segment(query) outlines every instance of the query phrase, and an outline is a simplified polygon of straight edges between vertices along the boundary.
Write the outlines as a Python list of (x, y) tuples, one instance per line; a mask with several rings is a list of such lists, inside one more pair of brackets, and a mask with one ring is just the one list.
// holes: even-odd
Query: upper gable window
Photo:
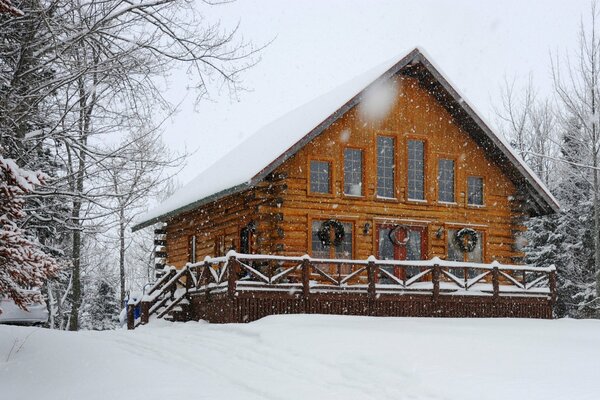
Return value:
[(363, 151), (359, 149), (352, 149), (348, 148), (344, 150), (344, 194), (354, 196), (362, 196), (363, 192), (362, 184), (363, 166)]
[(424, 200), (424, 141), (420, 140), (408, 140), (408, 199), (413, 200)]
[(438, 162), (438, 200), (441, 202), (446, 202), (451, 203), (455, 202), (455, 196), (454, 179), (455, 171), (454, 160), (448, 159), (440, 159)]
[(310, 165), (310, 191), (313, 193), (331, 193), (331, 163), (327, 161), (323, 161), (311, 160)]
[(377, 136), (377, 196), (385, 198), (394, 198), (395, 196), (394, 180), (395, 174), (394, 145), (394, 138), (383, 136)]
[(483, 178), (478, 176), (468, 176), (468, 205), (484, 205), (484, 200), (483, 189), (484, 187)]

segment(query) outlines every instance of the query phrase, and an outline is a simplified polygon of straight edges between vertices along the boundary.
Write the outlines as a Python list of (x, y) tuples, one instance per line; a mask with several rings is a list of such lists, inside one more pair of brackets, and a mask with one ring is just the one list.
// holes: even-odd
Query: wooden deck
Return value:
[[(139, 302), (128, 305), (128, 326), (131, 330), (137, 325), (147, 323), (152, 315), (180, 320), (195, 320), (202, 319), (215, 323), (248, 322), (273, 314), (315, 313), (327, 314), (387, 316), (552, 318), (552, 308), (556, 295), (556, 272), (554, 267), (538, 268), (523, 265), (483, 264), (445, 261), (438, 258), (420, 261), (378, 260), (372, 257), (366, 260), (314, 259), (307, 256), (301, 257), (238, 254), (231, 251), (226, 257), (206, 258), (202, 263), (190, 264), (179, 270), (167, 267), (165, 273)], [(135, 306), (141, 307), (141, 318), (134, 320)]]

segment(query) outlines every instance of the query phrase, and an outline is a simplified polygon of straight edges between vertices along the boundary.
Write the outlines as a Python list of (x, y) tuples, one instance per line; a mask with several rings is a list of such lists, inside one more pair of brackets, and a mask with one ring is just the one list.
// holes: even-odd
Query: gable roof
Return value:
[(423, 50), (416, 48), (406, 55), (389, 60), (344, 84), (330, 92), (294, 110), (264, 127), (249, 137), (158, 206), (143, 215), (134, 227), (134, 231), (231, 194), (239, 192), (254, 186), (343, 115), (359, 103), (367, 90), (374, 85), (398, 74), (415, 77), (438, 99), (464, 130), (470, 134), (477, 143), (485, 149), (487, 154), (503, 166), (508, 176), (528, 196), (529, 211), (536, 216), (556, 212), (559, 208), (558, 202), (535, 174), (501, 137), (494, 133), (474, 110), (424, 54)]

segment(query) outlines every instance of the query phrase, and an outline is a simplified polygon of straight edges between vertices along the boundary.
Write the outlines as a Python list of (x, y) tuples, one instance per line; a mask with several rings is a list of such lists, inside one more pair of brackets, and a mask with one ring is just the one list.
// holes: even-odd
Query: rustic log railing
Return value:
[(148, 291), (139, 302), (141, 313), (139, 320), (134, 320), (133, 310), (138, 304), (134, 303), (128, 304), (127, 321), (129, 330), (148, 322), (151, 316), (164, 317), (190, 295), (226, 293), (229, 298), (234, 298), (238, 293), (248, 291), (276, 291), (300, 295), (307, 298), (312, 294), (323, 293), (366, 293), (371, 300), (382, 294), (415, 294), (430, 295), (435, 302), (442, 296), (473, 295), (490, 296), (496, 299), (508, 296), (546, 297), (554, 303), (556, 296), (556, 270), (554, 266), (543, 268), (520, 265), (505, 265), (495, 261), (490, 264), (445, 261), (436, 257), (430, 260), (409, 261), (391, 260), (379, 260), (371, 256), (367, 260), (319, 259), (307, 256), (297, 257), (248, 254), (241, 254), (231, 251), (224, 257), (207, 257), (201, 262), (187, 265), (179, 270), (165, 266), (164, 274)]

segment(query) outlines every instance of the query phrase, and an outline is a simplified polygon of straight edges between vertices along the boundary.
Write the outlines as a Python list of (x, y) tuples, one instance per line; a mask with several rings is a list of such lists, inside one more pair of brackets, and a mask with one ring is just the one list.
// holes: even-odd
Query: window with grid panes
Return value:
[(476, 176), (469, 176), (468, 179), (468, 205), (484, 205), (483, 190), (483, 178)]
[(408, 140), (408, 198), (412, 200), (424, 200), (424, 141), (418, 140)]
[(438, 200), (442, 202), (448, 202), (450, 203), (455, 202), (454, 173), (454, 160), (448, 159), (440, 159), (438, 163)]
[(344, 149), (344, 193), (347, 195), (358, 196), (362, 196), (363, 154), (362, 150), (356, 149)]
[(344, 230), (344, 237), (341, 243), (337, 246), (333, 245), (335, 237), (334, 236), (335, 234), (333, 228), (331, 231), (331, 237), (330, 239), (331, 245), (327, 246), (323, 244), (319, 238), (318, 233), (324, 221), (320, 220), (316, 220), (312, 222), (311, 242), (312, 248), (312, 257), (317, 258), (327, 258), (348, 259), (352, 258), (353, 245), (352, 241), (353, 231), (353, 224), (351, 223), (342, 222)]
[(311, 160), (310, 165), (310, 191), (313, 193), (331, 193), (331, 183), (330, 179), (331, 169), (331, 163), (327, 161), (323, 161)]
[(390, 198), (395, 198), (394, 178), (395, 174), (394, 145), (394, 138), (383, 136), (377, 136), (377, 194), (379, 197)]

